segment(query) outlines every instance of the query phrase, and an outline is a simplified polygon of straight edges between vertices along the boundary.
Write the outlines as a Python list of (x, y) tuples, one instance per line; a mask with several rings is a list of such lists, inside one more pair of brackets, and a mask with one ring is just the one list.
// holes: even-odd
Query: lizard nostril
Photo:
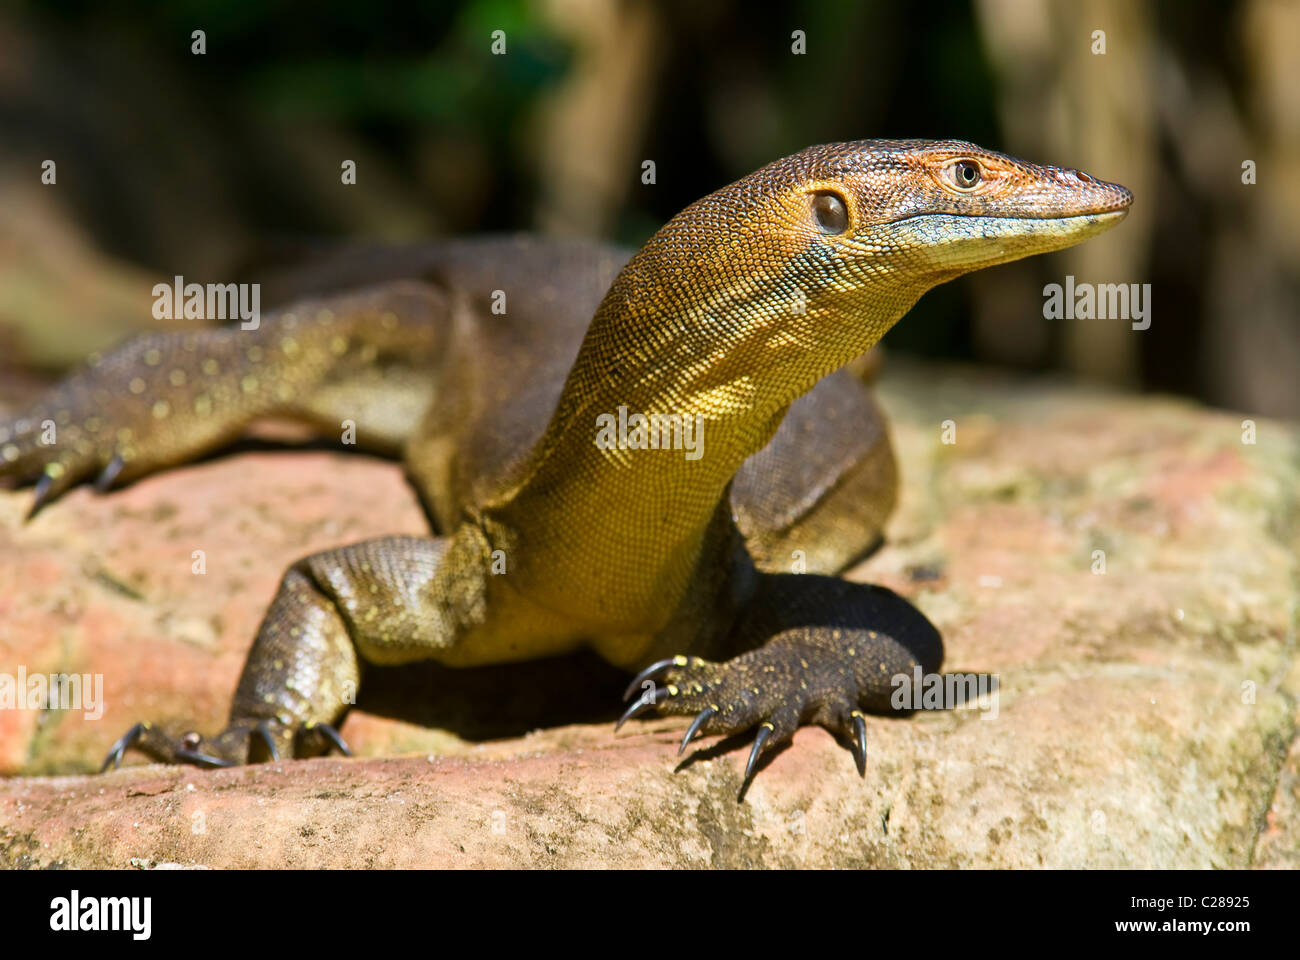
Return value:
[(1075, 171), (1076, 176), (1081, 182), (1090, 184), (1095, 182), (1094, 178), (1093, 178), (1085, 172), (1080, 170)]

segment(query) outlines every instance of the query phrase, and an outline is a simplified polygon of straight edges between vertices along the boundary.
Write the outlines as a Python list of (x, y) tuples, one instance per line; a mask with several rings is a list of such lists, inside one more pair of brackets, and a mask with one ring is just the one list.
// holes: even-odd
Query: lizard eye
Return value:
[(814, 195), (813, 204), (813, 212), (816, 224), (820, 232), (827, 234), (842, 234), (848, 227), (848, 216), (845, 204), (842, 198), (833, 193), (827, 192), (820, 192)]
[(983, 178), (983, 173), (978, 163), (970, 160), (961, 160), (949, 166), (946, 170), (950, 183), (958, 189), (965, 191), (973, 190), (980, 184)]

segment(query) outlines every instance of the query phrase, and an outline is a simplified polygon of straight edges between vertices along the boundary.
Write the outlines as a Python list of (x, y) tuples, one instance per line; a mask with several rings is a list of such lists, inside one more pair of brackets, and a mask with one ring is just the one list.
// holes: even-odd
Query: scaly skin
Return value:
[[(225, 732), (173, 740), (155, 727), (136, 728), (112, 754), (133, 743), (162, 758), (227, 763), (328, 749), (365, 663), (394, 664), (429, 658), (457, 666), (524, 660), (591, 646), (615, 666), (643, 670), (633, 684), (663, 682), (628, 711), (697, 715), (687, 736), (757, 730), (746, 774), (804, 723), (819, 723), (852, 743), (860, 769), (865, 761), (865, 713), (889, 712), (890, 678), (942, 664), (940, 635), (919, 611), (889, 591), (817, 574), (776, 574), (789, 549), (809, 546), (809, 533), (847, 526), (811, 570), (837, 571), (877, 535), (895, 495), (892, 455), (868, 397), (836, 370), (871, 348), (926, 290), (965, 272), (1077, 243), (1122, 220), (1132, 200), (1127, 190), (1068, 170), (1033, 165), (959, 141), (866, 141), (808, 148), (696, 202), (670, 221), (616, 275), (575, 352), (565, 333), (581, 310), (562, 306), (574, 289), (601, 289), (600, 266), (556, 268), (567, 257), (593, 265), (592, 250), (501, 258), (499, 247), (465, 247), (402, 266), (408, 285), (374, 287), (341, 310), (337, 298), (289, 308), (317, 332), (301, 345), (317, 362), (296, 367), (284, 353), (285, 320), (272, 317), (256, 362), (275, 352), (274, 376), (248, 371), (248, 348), (232, 361), (256, 398), (203, 432), (193, 417), (161, 433), (138, 414), (114, 410), (130, 431), (124, 475), (180, 461), (275, 406), (324, 422), (388, 388), (363, 380), (383, 350), (370, 337), (380, 318), (398, 383), (420, 384), (411, 371), (428, 370), (426, 412), (413, 426), (418, 390), (379, 436), (405, 438), (408, 467), (443, 536), (372, 540), (304, 558), (288, 571), (253, 643)], [(87, 398), (145, 374), (140, 348), (128, 347), (25, 416), (27, 431), (0, 424), (0, 453), (15, 476), (59, 464), (43, 495), (115, 462), (112, 441), (88, 441)], [(703, 454), (694, 460), (678, 449), (608, 449), (597, 444), (598, 416), (633, 412), (702, 418)], [(158, 359), (140, 395), (157, 408), (176, 362), (188, 384), (200, 347), (183, 347)], [(31, 442), (31, 422), (44, 412), (80, 429), (53, 462)], [(510, 287), (525, 316), (503, 324), (485, 306), (491, 290)], [(871, 440), (835, 456), (863, 421)]]

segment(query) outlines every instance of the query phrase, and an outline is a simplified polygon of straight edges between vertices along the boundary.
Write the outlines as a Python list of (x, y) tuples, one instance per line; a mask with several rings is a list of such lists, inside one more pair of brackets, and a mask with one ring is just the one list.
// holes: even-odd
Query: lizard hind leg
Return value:
[(892, 703), (899, 675), (910, 677), (916, 668), (929, 675), (939, 670), (944, 652), (939, 632), (919, 610), (888, 589), (823, 576), (765, 574), (752, 602), (732, 634), (743, 653), (719, 663), (692, 656), (677, 656), (651, 665), (634, 679), (625, 696), (643, 692), (627, 711), (624, 718), (650, 712), (696, 717), (681, 743), (683, 750), (696, 735), (737, 734), (753, 728), (755, 733), (741, 791), (742, 798), (761, 761), (788, 742), (800, 725), (818, 724), (850, 744), (860, 774), (866, 770), (866, 715), (899, 713)]

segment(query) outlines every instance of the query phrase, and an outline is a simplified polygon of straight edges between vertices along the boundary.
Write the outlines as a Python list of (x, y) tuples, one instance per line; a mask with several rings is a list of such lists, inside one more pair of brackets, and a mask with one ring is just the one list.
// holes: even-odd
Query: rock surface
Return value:
[[(122, 867), (173, 864), (220, 867), (531, 866), (1300, 867), (1300, 663), (1295, 642), (1300, 562), (1300, 433), (1294, 425), (1259, 421), (1256, 444), (1243, 444), (1242, 417), (1159, 399), (1091, 393), (1045, 381), (1013, 382), (964, 371), (890, 363), (882, 392), (902, 460), (904, 491), (887, 546), (850, 573), (909, 595), (944, 632), (948, 671), (987, 671), (1001, 677), (996, 707), (870, 721), (868, 774), (860, 780), (848, 753), (820, 729), (803, 729), (736, 803), (746, 751), (708, 741), (674, 773), (682, 720), (651, 720), (611, 733), (620, 676), (588, 658), (479, 671), (411, 670), (377, 676), (342, 730), (362, 758), (285, 762), (216, 772), (139, 763), (104, 776), (88, 775), (113, 740), (139, 718), (213, 730), (220, 726), (247, 646), (285, 565), (305, 553), (369, 536), (424, 532), (424, 519), (396, 464), (318, 449), (272, 451), (255, 447), (149, 479), (105, 497), (79, 489), (24, 526), (30, 492), (0, 492), (0, 674), (82, 673), (103, 676), (102, 716), (72, 710), (0, 709), (0, 866)], [(393, 702), (418, 705), (399, 719)], [(940, 442), (949, 419), (956, 443)]]

